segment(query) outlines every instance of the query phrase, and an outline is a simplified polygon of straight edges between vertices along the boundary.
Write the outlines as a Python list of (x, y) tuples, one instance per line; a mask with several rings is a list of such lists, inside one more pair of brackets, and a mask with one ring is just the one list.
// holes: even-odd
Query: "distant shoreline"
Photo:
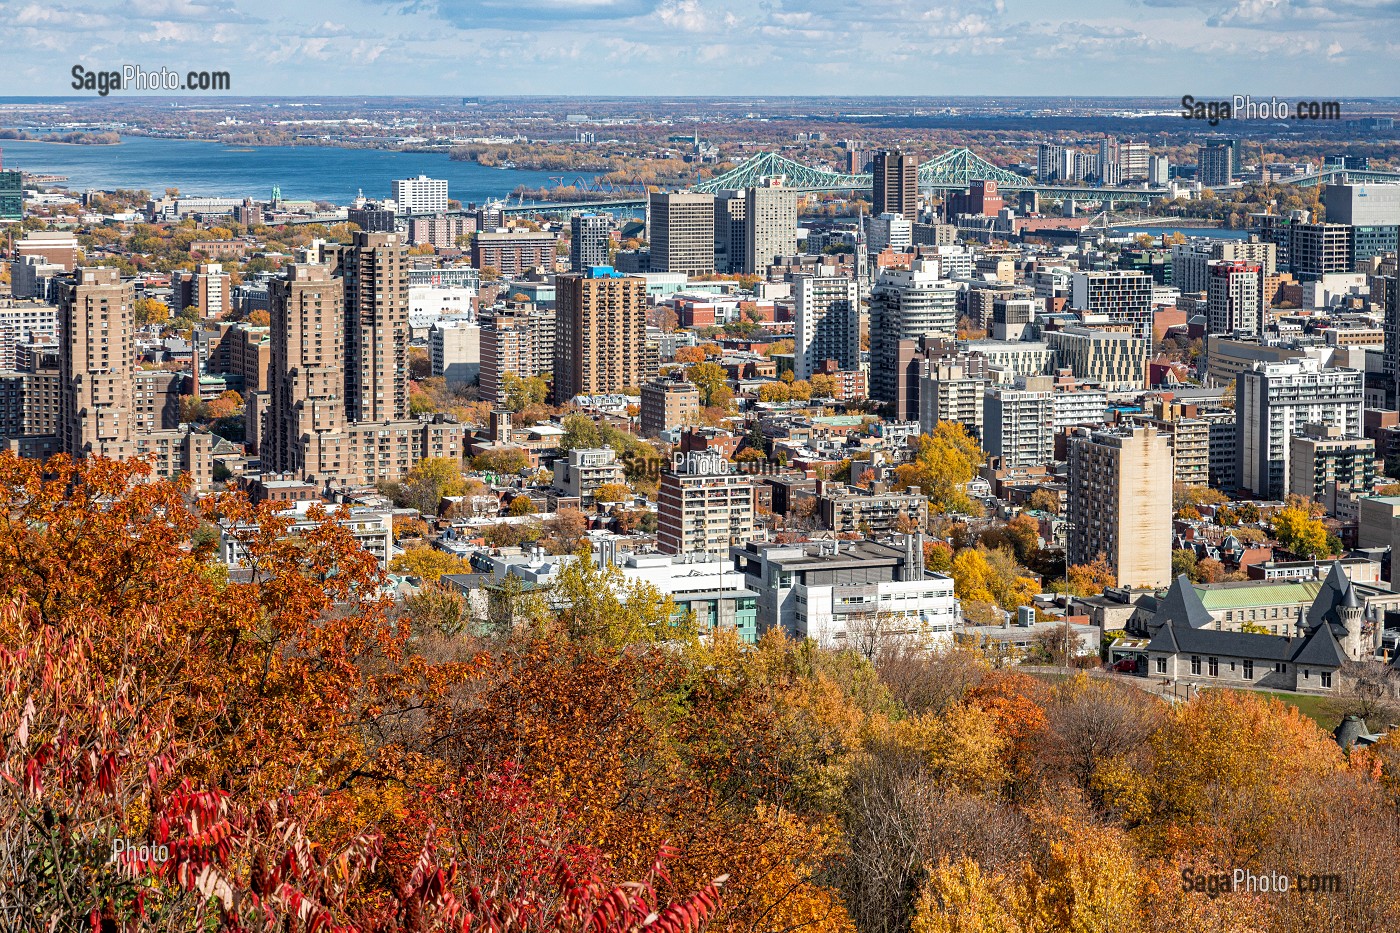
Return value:
[(0, 149), (7, 142), (20, 142), (39, 143), (47, 145), (52, 145), (82, 147), (104, 147), (121, 145), (121, 141), (109, 142), (69, 142), (39, 138), (0, 137)]

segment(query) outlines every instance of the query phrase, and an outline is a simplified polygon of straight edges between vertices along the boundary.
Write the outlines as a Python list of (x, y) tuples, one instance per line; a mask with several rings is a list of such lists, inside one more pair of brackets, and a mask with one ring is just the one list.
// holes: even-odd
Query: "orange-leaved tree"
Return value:
[[(232, 493), (197, 501), (185, 480), (157, 479), (143, 463), (53, 458), (42, 465), (0, 453), (0, 681), (8, 687), (0, 703), (3, 890), (23, 892), (27, 914), (45, 927), (314, 930), (497, 929), (511, 917), (536, 916), (541, 929), (633, 930), (654, 913), (653, 928), (681, 933), (704, 926), (717, 907), (718, 891), (708, 878), (669, 905), (654, 892), (663, 878), (664, 838), (624, 877), (571, 826), (559, 852), (547, 825), (520, 824), (517, 846), (546, 845), (528, 873), (453, 843), (448, 827), (466, 825), (509, 784), (509, 750), (497, 742), (491, 766), (465, 770), (436, 748), (463, 730), (453, 709), (452, 694), (494, 665), (473, 651), (428, 660), (380, 595), (381, 569), (336, 516), (313, 510), (304, 525)], [(549, 812), (562, 804), (532, 784)], [(647, 879), (641, 886), (618, 886), (623, 877)]]

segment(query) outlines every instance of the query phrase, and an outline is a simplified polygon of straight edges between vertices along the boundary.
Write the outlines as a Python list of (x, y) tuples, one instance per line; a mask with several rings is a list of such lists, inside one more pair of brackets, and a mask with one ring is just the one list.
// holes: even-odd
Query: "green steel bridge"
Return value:
[(1299, 187), (1311, 187), (1341, 181), (1345, 181), (1355, 184), (1382, 183), (1400, 183), (1400, 173), (1369, 170), (1331, 168), (1291, 183)]
[[(966, 148), (955, 148), (918, 166), (918, 187), (926, 191), (965, 191), (973, 180), (993, 181), (1007, 192), (1033, 191), (1046, 199), (1101, 204), (1110, 210), (1117, 204), (1145, 205), (1163, 196), (1163, 191), (1139, 188), (1038, 185), (1034, 180), (996, 166)], [(772, 151), (756, 155), (725, 173), (694, 184), (690, 190), (707, 193), (751, 187), (768, 178), (782, 177), (784, 186), (802, 192), (847, 192), (871, 190), (873, 175), (840, 173), (807, 166)], [(587, 211), (644, 210), (645, 197), (603, 201), (509, 205), (502, 210), (507, 214), (570, 214)], [(1294, 182), (1299, 187), (1312, 187), (1343, 177), (1354, 182), (1400, 182), (1400, 173), (1330, 169)]]

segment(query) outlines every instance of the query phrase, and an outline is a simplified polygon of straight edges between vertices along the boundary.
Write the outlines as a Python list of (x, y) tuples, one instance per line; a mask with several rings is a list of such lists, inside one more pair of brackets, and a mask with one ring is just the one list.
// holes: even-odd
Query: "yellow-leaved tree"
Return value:
[(964, 426), (953, 422), (939, 422), (932, 433), (921, 435), (912, 441), (913, 461), (896, 468), (896, 480), (901, 487), (916, 486), (929, 498), (931, 512), (940, 513), (978, 514), (981, 508), (967, 494), (966, 486), (974, 478), (986, 455)]
[(1311, 516), (1304, 508), (1290, 507), (1279, 510), (1271, 519), (1272, 532), (1282, 545), (1302, 559), (1318, 559), (1329, 556), (1333, 551), (1333, 543), (1322, 521)]

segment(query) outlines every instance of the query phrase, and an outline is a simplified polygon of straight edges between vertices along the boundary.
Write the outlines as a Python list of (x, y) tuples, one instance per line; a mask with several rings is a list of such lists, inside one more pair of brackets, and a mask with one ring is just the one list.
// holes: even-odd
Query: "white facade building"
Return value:
[(795, 374), (798, 379), (807, 379), (828, 359), (836, 360), (841, 370), (857, 369), (860, 353), (859, 326), (859, 289), (855, 280), (846, 277), (801, 275), (794, 278), (795, 316), (794, 334)]
[(400, 215), (441, 213), (448, 210), (448, 182), (443, 179), (434, 179), (420, 174), (417, 178), (393, 180), (393, 200)]

